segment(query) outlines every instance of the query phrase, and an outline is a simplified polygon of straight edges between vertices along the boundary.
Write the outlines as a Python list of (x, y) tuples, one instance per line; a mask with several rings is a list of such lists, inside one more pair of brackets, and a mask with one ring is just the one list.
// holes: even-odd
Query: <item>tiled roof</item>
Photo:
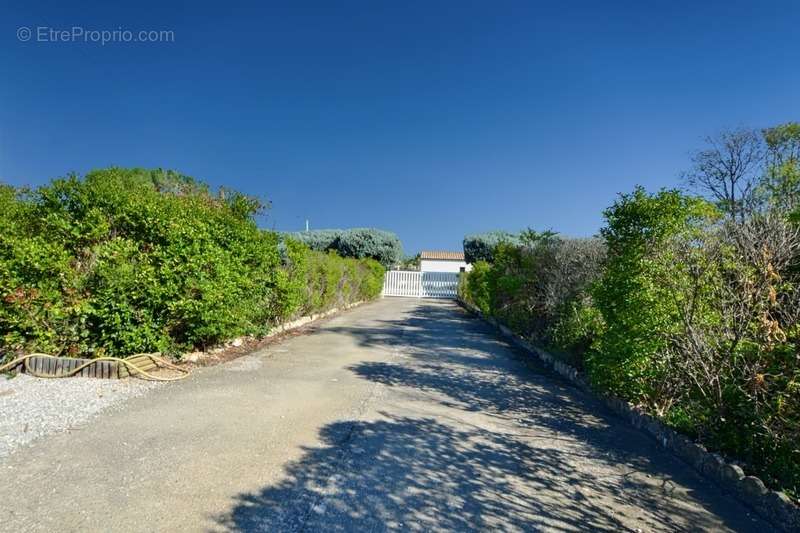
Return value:
[(420, 259), (439, 260), (449, 260), (464, 261), (464, 252), (437, 251), (422, 251), (420, 255)]

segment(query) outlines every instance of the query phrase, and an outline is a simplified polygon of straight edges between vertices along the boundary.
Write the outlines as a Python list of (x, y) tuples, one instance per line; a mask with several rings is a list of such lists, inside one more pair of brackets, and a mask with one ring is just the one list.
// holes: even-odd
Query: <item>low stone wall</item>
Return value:
[(622, 399), (606, 394), (599, 394), (590, 387), (587, 380), (578, 370), (528, 342), (491, 317), (486, 317), (478, 308), (458, 298), (458, 303), (493, 326), (514, 345), (534, 355), (544, 364), (580, 388), (598, 398), (612, 411), (637, 428), (652, 436), (660, 445), (670, 451), (701, 474), (738, 499), (782, 531), (800, 532), (800, 509), (785, 493), (768, 489), (760, 479), (754, 476), (746, 476), (739, 465), (727, 463), (720, 455), (709, 452), (701, 445), (666, 426), (658, 420)]

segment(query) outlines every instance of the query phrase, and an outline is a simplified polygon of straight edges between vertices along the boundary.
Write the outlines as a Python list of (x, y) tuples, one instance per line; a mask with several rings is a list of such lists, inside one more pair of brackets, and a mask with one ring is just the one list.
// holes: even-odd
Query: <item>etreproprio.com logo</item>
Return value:
[(56, 28), (45, 26), (38, 26), (32, 27), (22, 26), (17, 29), (17, 39), (22, 42), (71, 43), (79, 42), (86, 43), (93, 43), (104, 45), (111, 43), (154, 43), (175, 42), (174, 30), (132, 30), (120, 28), (112, 29), (88, 29), (81, 26), (73, 26), (68, 29)]

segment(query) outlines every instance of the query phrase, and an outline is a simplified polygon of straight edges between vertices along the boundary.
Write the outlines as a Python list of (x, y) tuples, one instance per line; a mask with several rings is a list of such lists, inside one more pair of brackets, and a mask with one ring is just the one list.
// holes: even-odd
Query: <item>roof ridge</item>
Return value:
[(463, 251), (456, 251), (434, 250), (424, 250), (420, 252), (420, 258), (423, 259), (453, 260), (464, 261), (464, 255)]

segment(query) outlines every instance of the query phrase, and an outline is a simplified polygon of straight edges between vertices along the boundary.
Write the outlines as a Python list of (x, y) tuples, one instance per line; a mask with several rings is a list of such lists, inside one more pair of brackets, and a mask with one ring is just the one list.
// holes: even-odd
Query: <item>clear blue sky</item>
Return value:
[[(591, 235), (601, 226), (601, 210), (638, 182), (652, 189), (677, 184), (689, 150), (698, 146), (703, 136), (733, 125), (766, 126), (800, 118), (800, 5), (796, 2), (579, 2), (351, 1), (307, 3), (161, 2), (4, 1), (0, 11), (0, 180), (17, 185), (37, 185), (57, 176), (112, 165), (174, 168), (217, 185), (226, 185), (270, 200), (273, 206), (262, 225), (283, 230), (300, 229), (308, 217), (313, 228), (371, 226), (397, 231), (409, 253), (425, 248), (459, 249), (463, 234), (492, 229), (550, 228), (572, 235)], [(123, 43), (22, 42), (16, 36), (18, 27), (96, 30), (173, 30), (175, 42)]]

